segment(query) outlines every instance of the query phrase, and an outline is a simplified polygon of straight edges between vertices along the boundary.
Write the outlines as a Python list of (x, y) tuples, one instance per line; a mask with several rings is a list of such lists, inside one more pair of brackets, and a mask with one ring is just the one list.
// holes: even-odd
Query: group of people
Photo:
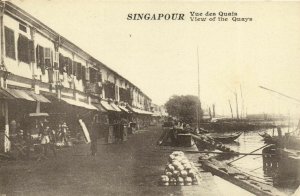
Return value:
[(164, 122), (163, 127), (168, 127), (175, 131), (177, 131), (181, 133), (195, 133), (199, 130), (193, 129), (193, 128), (190, 124), (182, 122), (172, 118), (173, 117), (169, 117), (167, 120), (167, 121)]
[(13, 145), (22, 156), (29, 158), (31, 150), (39, 150), (40, 154), (38, 160), (43, 159), (47, 159), (49, 150), (52, 150), (55, 157), (56, 157), (56, 147), (61, 146), (68, 145), (69, 139), (69, 131), (68, 127), (64, 121), (59, 122), (58, 126), (54, 126), (50, 124), (46, 117), (41, 117), (34, 120), (33, 126), (23, 126), (18, 123), (14, 120), (11, 121), (11, 136), (9, 137)]
[(172, 144), (175, 145), (176, 145), (177, 137), (178, 134), (182, 134), (193, 133), (198, 134), (199, 132), (199, 130), (193, 128), (190, 124), (181, 122), (182, 121), (177, 121), (177, 120), (170, 117), (164, 123), (163, 125), (164, 131), (158, 142), (159, 146), (160, 145), (164, 143), (170, 139)]

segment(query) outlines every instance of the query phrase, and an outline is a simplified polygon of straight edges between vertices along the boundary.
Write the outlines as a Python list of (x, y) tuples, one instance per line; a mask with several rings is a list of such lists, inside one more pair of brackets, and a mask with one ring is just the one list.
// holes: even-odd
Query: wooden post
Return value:
[[(8, 136), (9, 136), (9, 127), (8, 112), (8, 104), (6, 99), (4, 103), (5, 117), (5, 130), (4, 134)], [(4, 152), (9, 152), (10, 150), (11, 145), (9, 140), (7, 139), (9, 138), (4, 137)]]
[(1, 52), (0, 50), (1, 55), (1, 59), (0, 62), (2, 67), (4, 64), (4, 27), (3, 23), (4, 9), (4, 3), (1, 3), (0, 6), (0, 37), (1, 47), (0, 45)]

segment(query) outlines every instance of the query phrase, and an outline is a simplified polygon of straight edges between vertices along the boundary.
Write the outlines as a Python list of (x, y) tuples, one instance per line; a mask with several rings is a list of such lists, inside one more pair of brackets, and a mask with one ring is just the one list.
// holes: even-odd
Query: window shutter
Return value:
[(82, 80), (85, 81), (86, 79), (86, 69), (83, 65), (82, 67)]
[(59, 53), (59, 70), (60, 74), (63, 74), (63, 72), (66, 72), (65, 65), (65, 59), (63, 55)]
[(42, 46), (38, 45), (37, 44), (36, 51), (36, 56), (37, 68), (40, 68), (43, 75), (44, 73), (45, 75), (45, 65), (44, 52), (44, 48)]
[(12, 58), (12, 59), (16, 59), (15, 48), (15, 44), (14, 31), (10, 29), (7, 27), (5, 27), (5, 48), (6, 56)]
[(90, 68), (87, 67), (85, 70), (86, 70), (86, 75), (85, 73), (86, 79), (88, 82), (90, 79)]
[(102, 73), (100, 71), (98, 74), (98, 82), (102, 82)]
[(28, 56), (29, 52), (29, 39), (25, 36), (21, 34), (19, 34), (19, 37), (17, 42), (18, 52), (18, 60), (23, 62), (28, 63), (30, 62), (29, 55)]
[(50, 48), (44, 48), (44, 59), (45, 69), (49, 69), (52, 68), (51, 51), (52, 52)]
[(37, 45), (36, 50), (36, 60), (37, 62), (36, 61), (37, 64), (38, 69), (40, 66), (40, 58), (39, 60), (40, 49), (39, 45)]
[(70, 76), (73, 72), (73, 63), (71, 59), (69, 58), (67, 58), (68, 66), (69, 70), (69, 74)]
[(54, 60), (53, 53), (53, 52), (54, 51), (50, 50), (50, 54), (52, 54), (50, 56), (51, 68), (55, 67), (53, 65)]
[(77, 63), (77, 79), (80, 80), (82, 79), (82, 67), (81, 63)]

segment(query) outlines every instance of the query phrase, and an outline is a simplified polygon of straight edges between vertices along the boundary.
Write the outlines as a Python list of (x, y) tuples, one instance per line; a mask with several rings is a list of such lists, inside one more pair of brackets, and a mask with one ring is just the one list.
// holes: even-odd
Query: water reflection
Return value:
[[(263, 157), (262, 155), (250, 155), (243, 158), (233, 163), (234, 167), (235, 167), (244, 172), (256, 177), (259, 180), (272, 185), (278, 188), (288, 194), (293, 192), (295, 190), (297, 177), (289, 175), (283, 175), (286, 167), (287, 162), (280, 161), (279, 155), (267, 155)], [(276, 135), (276, 131), (272, 129), (268, 129), (262, 130), (248, 132), (244, 132), (234, 143), (226, 144), (227, 146), (236, 151), (242, 153), (248, 153), (257, 149), (265, 145), (262, 137), (257, 133), (261, 133), (265, 132), (271, 135)], [(268, 154), (276, 154), (273, 147), (265, 150)], [(292, 129), (284, 128), (282, 130), (284, 134)], [(255, 152), (255, 153), (262, 154), (264, 150), (262, 149)], [(236, 159), (238, 157), (234, 157), (230, 160)], [(295, 171), (294, 174), (298, 174)]]

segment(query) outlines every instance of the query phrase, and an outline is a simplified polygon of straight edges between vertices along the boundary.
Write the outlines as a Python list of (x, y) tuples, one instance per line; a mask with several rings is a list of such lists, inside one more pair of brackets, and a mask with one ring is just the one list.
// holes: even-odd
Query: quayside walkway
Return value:
[[(180, 148), (166, 147), (157, 146), (156, 143), (162, 132), (160, 127), (154, 126), (147, 129), (138, 131), (136, 134), (130, 135), (127, 141), (119, 144), (106, 144), (102, 141), (98, 142), (98, 151), (95, 157), (90, 156), (90, 144), (83, 144), (57, 151), (57, 158), (51, 157), (51, 151), (49, 159), (40, 161), (0, 161), (0, 194), (9, 195), (156, 195), (222, 195), (217, 186), (210, 173), (203, 172), (201, 181), (199, 185), (189, 186), (172, 186), (166, 187), (158, 185), (158, 178), (162, 175), (170, 153), (175, 150), (180, 150)], [(197, 162), (197, 157), (188, 157), (190, 161)]]

